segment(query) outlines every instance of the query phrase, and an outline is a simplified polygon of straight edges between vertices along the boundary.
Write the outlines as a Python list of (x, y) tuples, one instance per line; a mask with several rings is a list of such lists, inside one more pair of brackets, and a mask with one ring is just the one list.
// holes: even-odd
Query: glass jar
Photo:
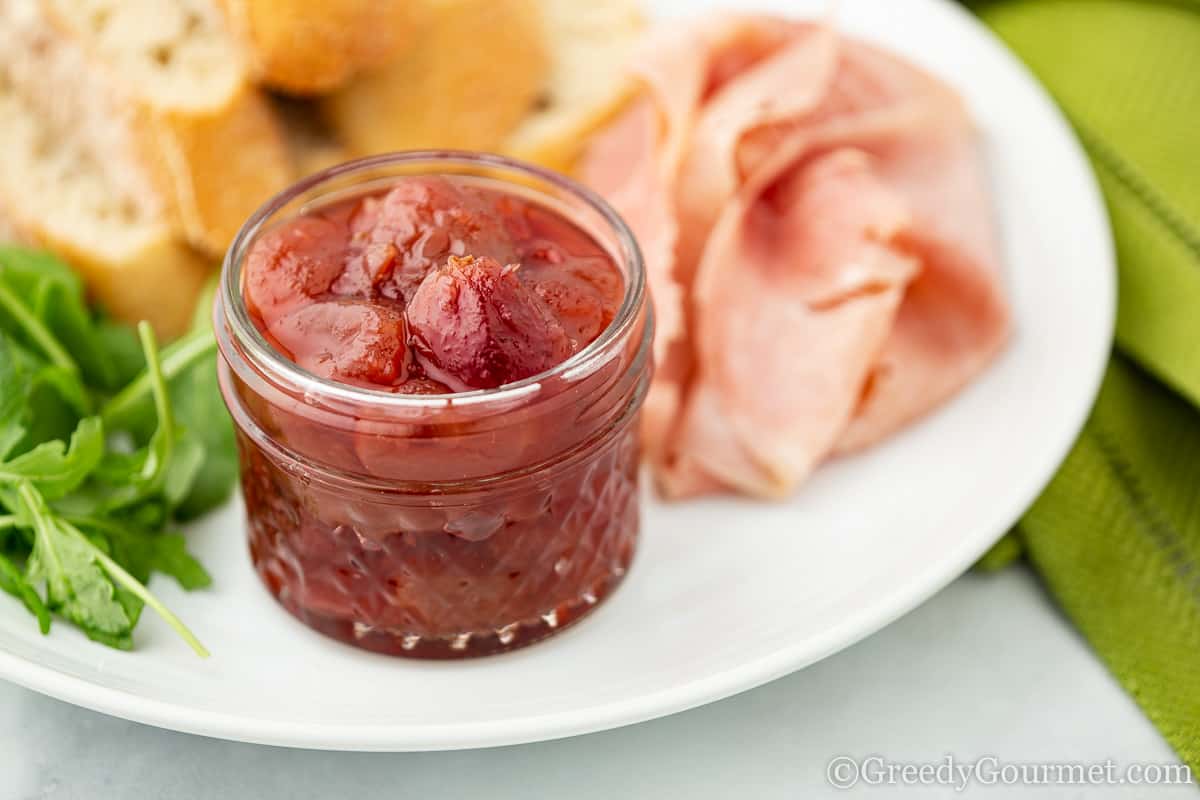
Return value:
[[(216, 310), (221, 389), (237, 427), (251, 558), (265, 585), (288, 611), (322, 633), (368, 649), (411, 657), (456, 658), (497, 652), (528, 644), (564, 628), (591, 610), (620, 582), (633, 556), (639, 528), (639, 412), (651, 375), (651, 324), (641, 257), (631, 233), (617, 214), (593, 193), (557, 174), (495, 156), (447, 152), (390, 154), (345, 164), (312, 176), (273, 198), (244, 225), (226, 256)], [(623, 301), (612, 322), (599, 337), (563, 363), (541, 374), (499, 388), (442, 395), (402, 395), (336, 383), (305, 371), (273, 348), (255, 326), (244, 303), (242, 266), (249, 249), (264, 231), (317, 205), (383, 189), (403, 175), (460, 175), (535, 201), (587, 231), (611, 256), (626, 280)]]

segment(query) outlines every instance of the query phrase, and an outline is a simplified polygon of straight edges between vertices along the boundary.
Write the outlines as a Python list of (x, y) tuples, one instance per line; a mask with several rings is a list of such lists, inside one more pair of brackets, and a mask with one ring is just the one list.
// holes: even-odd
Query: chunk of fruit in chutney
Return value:
[(512, 193), (453, 176), (417, 176), (401, 179), (385, 192), (357, 196), (318, 207), (262, 234), (245, 259), (245, 295), (254, 321), (278, 349), (306, 370), (330, 379), (406, 394), (436, 394), (498, 387), (550, 369), (595, 340), (614, 317), (623, 294), (625, 280), (611, 257), (588, 233), (551, 209)]
[(405, 317), (402, 311), (392, 306), (350, 299), (338, 299), (312, 303), (285, 314), (269, 326), (268, 334), (295, 362), (313, 374), (342, 382), (374, 387), (398, 384), (406, 380), (410, 355)]
[(517, 251), (504, 220), (497, 213), (497, 200), (484, 191), (443, 178), (429, 177), (402, 181), (384, 195), (364, 198), (349, 220), (350, 242), (345, 271), (334, 286), (335, 293), (363, 296), (375, 295), (408, 302), (429, 271), (444, 265), (449, 256), (487, 255), (508, 264), (516, 259)]
[(246, 259), (244, 292), (249, 310), (269, 323), (272, 319), (312, 300), (326, 295), (343, 270), (343, 255), (348, 245), (348, 232), (344, 224), (316, 215), (300, 217), (265, 233), (250, 251)]
[(408, 308), (409, 323), (417, 342), (417, 356), (425, 362), (426, 373), (462, 390), (493, 388), (538, 374), (569, 358), (574, 349), (564, 330), (535, 292), (517, 278), (518, 265), (502, 265), (492, 258), (450, 257), (445, 267), (429, 273), (418, 288)]

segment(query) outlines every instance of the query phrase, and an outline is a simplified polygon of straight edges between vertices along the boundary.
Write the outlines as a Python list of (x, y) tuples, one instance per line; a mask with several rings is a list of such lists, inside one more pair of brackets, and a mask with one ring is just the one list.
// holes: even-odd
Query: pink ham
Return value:
[(685, 287), (692, 277), (681, 273), (676, 255), (679, 244), (679, 209), (677, 201), (681, 165), (706, 94), (787, 43), (792, 26), (763, 26), (761, 18), (733, 17), (700, 24), (693, 28), (664, 28), (647, 38), (634, 61), (634, 71), (645, 87), (644, 95), (593, 141), (579, 163), (581, 178), (606, 197), (630, 224), (643, 252), (656, 320), (655, 346), (656, 378), (644, 405), (644, 449), (651, 461), (661, 461), (666, 451), (666, 438), (679, 412), (692, 359), (687, 333)]
[(599, 188), (632, 223), (646, 253), (648, 274), (661, 328), (656, 355), (662, 368), (645, 415), (649, 454), (664, 492), (675, 497), (728, 489), (760, 496), (784, 496), (829, 455), (869, 445), (933, 408), (976, 376), (1003, 346), (1009, 328), (997, 247), (971, 126), (960, 100), (947, 87), (906, 62), (822, 26), (737, 16), (659, 35), (645, 52), (639, 68), (650, 90), (596, 139), (583, 160), (583, 177)]
[(903, 200), (872, 175), (868, 157), (858, 151), (842, 150), (814, 160), (808, 167), (793, 171), (766, 196), (752, 184), (732, 203), (713, 228), (695, 285), (697, 368), (675, 443), (685, 443), (660, 470), (660, 485), (669, 496), (692, 495), (707, 485), (706, 478), (750, 494), (776, 496), (788, 493), (830, 450), (855, 409), (862, 385), (888, 338), (906, 285), (917, 272), (917, 262), (884, 244), (910, 223)]
[(666, 434), (681, 402), (685, 372), (685, 333), (683, 288), (673, 275), (677, 228), (672, 192), (674, 171), (664, 165), (659, 153), (663, 147), (658, 138), (659, 121), (655, 106), (646, 98), (637, 102), (591, 145), (584, 168), (587, 175), (588, 163), (609, 165), (608, 169), (589, 174), (586, 179), (612, 203), (629, 223), (642, 251), (655, 315), (654, 357), (657, 373), (643, 407), (643, 447), (650, 458), (657, 460), (664, 451)]

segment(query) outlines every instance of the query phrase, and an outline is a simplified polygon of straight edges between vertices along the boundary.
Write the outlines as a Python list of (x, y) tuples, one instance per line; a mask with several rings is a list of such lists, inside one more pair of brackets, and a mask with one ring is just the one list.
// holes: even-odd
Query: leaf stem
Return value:
[(31, 313), (6, 285), (0, 282), (0, 307), (8, 312), (53, 363), (75, 373), (79, 371), (78, 365), (48, 328)]
[(42, 557), (52, 561), (54, 574), (63, 572), (61, 559), (57, 550), (54, 546), (49, 512), (44, 499), (28, 480), (23, 480), (17, 488), (18, 495), (26, 510), (26, 514), (33, 524), (36, 538), (42, 540)]
[(0, 515), (0, 529), (4, 529), (16, 527), (19, 527), (19, 523), (18, 518), (14, 515)]
[(80, 531), (72, 524), (60, 518), (59, 524), (81, 540), (90, 548), (95, 558), (110, 576), (114, 580), (140, 599), (151, 608), (173, 629), (181, 636), (199, 657), (206, 658), (210, 656), (209, 652), (188, 627), (139, 581), (125, 570), (110, 557), (96, 546)]
[(173, 442), (174, 428), (173, 412), (166, 391), (166, 382), (164, 377), (156, 338), (148, 322), (143, 321), (138, 324), (137, 330), (147, 363), (147, 373), (154, 402), (160, 430), (168, 442)]
[[(210, 330), (198, 330), (177, 340), (162, 350), (159, 368), (162, 376), (168, 381), (214, 351), (216, 347), (216, 340)], [(107, 402), (101, 411), (101, 415), (106, 424), (120, 417), (154, 390), (152, 375), (148, 369), (141, 372), (137, 377)]]

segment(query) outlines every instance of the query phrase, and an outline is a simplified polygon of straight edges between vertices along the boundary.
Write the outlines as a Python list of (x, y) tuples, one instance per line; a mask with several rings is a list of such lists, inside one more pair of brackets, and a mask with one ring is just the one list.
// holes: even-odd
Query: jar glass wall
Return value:
[[(494, 156), (440, 152), (386, 155), (339, 166), (301, 182), (275, 198), (246, 223), (227, 255), (216, 311), (222, 390), (238, 431), (251, 557), (268, 590), (295, 616), (324, 633), (369, 649), (418, 657), (463, 657), (509, 649), (537, 640), (570, 624), (599, 603), (621, 579), (633, 555), (638, 533), (638, 415), (651, 374), (651, 329), (641, 257), (626, 225), (598, 197), (559, 175)], [(535, 202), (591, 235), (619, 267), (625, 282), (623, 299), (611, 323), (593, 342), (546, 372), (494, 389), (438, 395), (404, 395), (339, 383), (306, 372), (274, 349), (254, 324), (244, 301), (242, 268), (248, 252), (263, 233), (322, 204), (377, 191), (411, 176), (452, 175)]]

